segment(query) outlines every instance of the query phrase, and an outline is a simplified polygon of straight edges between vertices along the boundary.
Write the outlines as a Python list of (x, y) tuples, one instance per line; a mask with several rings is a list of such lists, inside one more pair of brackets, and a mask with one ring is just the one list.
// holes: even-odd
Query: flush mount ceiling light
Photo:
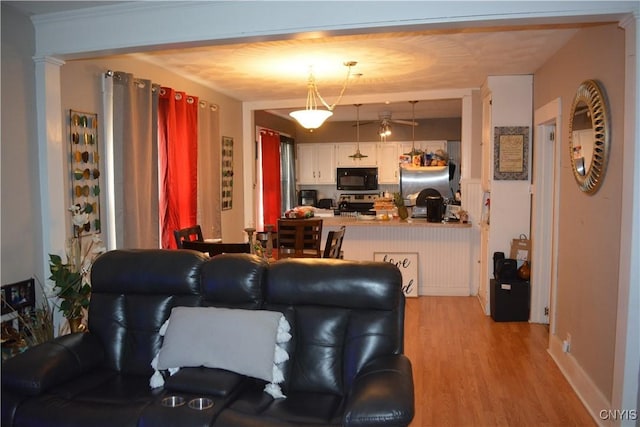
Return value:
[[(333, 110), (340, 101), (347, 86), (351, 72), (351, 68), (357, 64), (356, 60), (343, 63), (348, 69), (343, 86), (338, 98), (334, 104), (330, 105), (323, 99), (318, 90), (312, 70), (309, 75), (307, 86), (308, 90), (305, 109), (291, 112), (290, 115), (303, 127), (312, 131), (322, 125), (329, 117), (333, 115)], [(318, 110), (318, 99), (328, 110)]]
[(355, 159), (354, 160), (365, 158), (368, 157), (368, 156), (361, 153), (359, 149), (359, 138), (360, 140), (359, 133), (360, 124), (359, 119), (359, 107), (363, 104), (353, 104), (356, 108), (357, 112), (356, 129), (356, 152), (348, 157)]

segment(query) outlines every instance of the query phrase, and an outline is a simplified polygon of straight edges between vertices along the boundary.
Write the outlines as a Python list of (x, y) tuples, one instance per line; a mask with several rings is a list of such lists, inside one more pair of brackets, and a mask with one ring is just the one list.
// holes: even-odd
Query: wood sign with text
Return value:
[(374, 261), (387, 262), (396, 265), (402, 273), (403, 283), (402, 288), (406, 297), (418, 297), (418, 253), (379, 252), (374, 252)]

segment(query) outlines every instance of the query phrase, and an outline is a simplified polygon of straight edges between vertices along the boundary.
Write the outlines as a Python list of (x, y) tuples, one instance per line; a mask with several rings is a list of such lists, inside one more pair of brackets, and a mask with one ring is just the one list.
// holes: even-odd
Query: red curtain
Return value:
[(177, 248), (173, 234), (174, 230), (197, 224), (197, 132), (198, 98), (171, 89), (163, 87), (160, 94), (158, 114), (160, 187), (160, 225), (162, 232), (162, 248)]
[(264, 224), (271, 224), (277, 227), (277, 220), (282, 216), (281, 207), (281, 190), (280, 167), (280, 135), (276, 132), (262, 130), (261, 135), (262, 173), (263, 218)]

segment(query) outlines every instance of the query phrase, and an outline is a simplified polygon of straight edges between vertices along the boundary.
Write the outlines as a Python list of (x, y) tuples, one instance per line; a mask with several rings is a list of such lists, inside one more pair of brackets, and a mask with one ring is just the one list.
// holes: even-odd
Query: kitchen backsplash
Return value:
[(355, 191), (343, 191), (337, 190), (335, 184), (331, 185), (302, 185), (298, 187), (303, 190), (310, 189), (314, 189), (318, 191), (318, 200), (328, 198), (337, 201), (338, 197), (342, 194), (347, 193), (351, 194), (362, 193), (382, 193), (387, 192), (391, 193), (399, 191), (399, 184), (380, 184), (378, 190), (357, 192)]

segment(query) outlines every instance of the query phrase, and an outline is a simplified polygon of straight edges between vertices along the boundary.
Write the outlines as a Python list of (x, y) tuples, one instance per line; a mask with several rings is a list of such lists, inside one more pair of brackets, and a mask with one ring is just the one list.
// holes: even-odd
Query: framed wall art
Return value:
[(100, 158), (98, 140), (98, 114), (69, 110), (70, 128), (69, 140), (70, 144), (69, 157), (71, 192), (72, 205), (78, 207), (88, 215), (88, 220), (84, 225), (83, 234), (101, 233), (100, 208), (100, 183), (99, 178), (101, 174), (100, 167)]
[(520, 127), (516, 126), (511, 127), (495, 127), (494, 132), (494, 180), (528, 180), (529, 137), (529, 126)]
[(233, 138), (222, 136), (222, 153), (221, 160), (222, 158), (221, 173), (222, 175), (221, 180), (221, 192), (222, 190), (221, 198), (222, 210), (232, 209), (233, 197)]
[(35, 309), (35, 280), (31, 278), (23, 281), (5, 285), (0, 288), (2, 304), (1, 313), (3, 315), (14, 312), (21, 314), (27, 314)]

